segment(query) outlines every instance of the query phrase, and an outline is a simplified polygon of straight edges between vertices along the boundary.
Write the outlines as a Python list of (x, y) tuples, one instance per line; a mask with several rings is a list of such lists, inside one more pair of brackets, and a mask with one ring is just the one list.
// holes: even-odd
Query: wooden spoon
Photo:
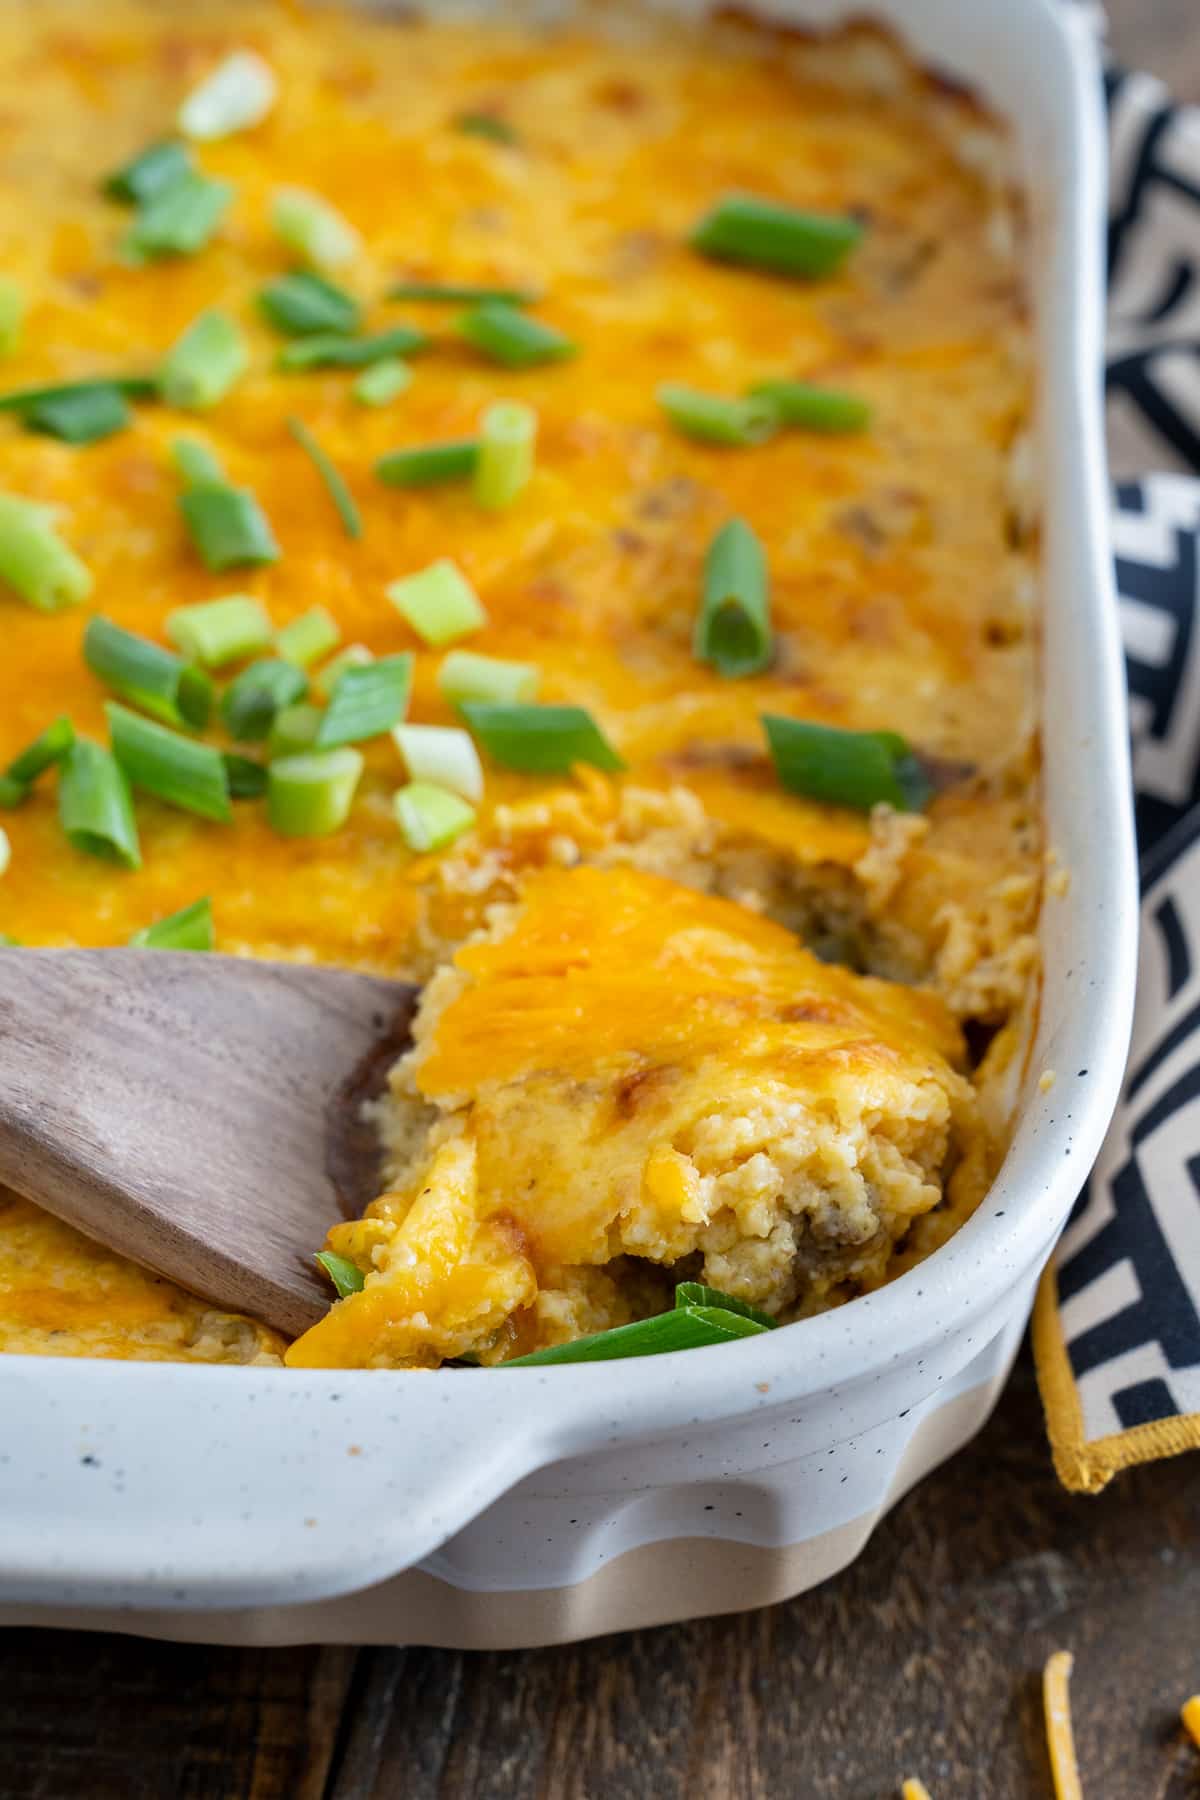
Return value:
[(82, 951), (0, 949), (0, 1181), (92, 1237), (226, 1309), (247, 1313), (293, 1335), (325, 1312), (333, 1294), (312, 1260), (340, 1212), (353, 1217), (379, 1190), (379, 1144), (362, 1115), (362, 1101), (381, 1090), (389, 1067), (407, 1045), (419, 989), (356, 972), (211, 955), (120, 950)]

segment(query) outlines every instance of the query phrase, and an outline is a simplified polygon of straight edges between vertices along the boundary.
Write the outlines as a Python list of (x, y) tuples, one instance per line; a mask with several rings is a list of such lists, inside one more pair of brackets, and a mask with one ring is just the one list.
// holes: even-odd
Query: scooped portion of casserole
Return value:
[(24, 945), (169, 948), (357, 966), (425, 985), (416, 1038), (376, 1116), (388, 1149), (387, 1190), (358, 1222), (330, 1220), (328, 1314), (296, 1344), (103, 1251), (18, 1198), (0, 1192), (0, 1351), (423, 1368), (466, 1357), (490, 1364), (655, 1319), (690, 1282), (782, 1323), (852, 1298), (930, 1255), (975, 1207), (1003, 1156), (1036, 1000), (1042, 861), (1035, 692), (1039, 536), (1027, 452), (1032, 375), (1022, 207), (997, 121), (866, 24), (812, 37), (721, 14), (684, 21), (640, 4), (455, 12), (232, 0), (43, 0), (0, 14), (0, 932)]

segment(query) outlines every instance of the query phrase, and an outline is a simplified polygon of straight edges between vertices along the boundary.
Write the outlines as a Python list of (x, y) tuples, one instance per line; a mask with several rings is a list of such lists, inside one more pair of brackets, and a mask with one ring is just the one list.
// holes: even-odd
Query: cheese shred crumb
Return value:
[(1043, 1676), (1043, 1699), (1049, 1756), (1056, 1800), (1083, 1800), (1075, 1748), (1070, 1709), (1069, 1684), (1074, 1658), (1068, 1651), (1058, 1651), (1051, 1655), (1045, 1666)]
[(911, 1777), (902, 1782), (901, 1793), (901, 1800), (931, 1800), (930, 1794), (924, 1783), (919, 1778)]
[(1181, 1709), (1181, 1721), (1198, 1748), (1200, 1748), (1200, 1694), (1195, 1694), (1186, 1701)]

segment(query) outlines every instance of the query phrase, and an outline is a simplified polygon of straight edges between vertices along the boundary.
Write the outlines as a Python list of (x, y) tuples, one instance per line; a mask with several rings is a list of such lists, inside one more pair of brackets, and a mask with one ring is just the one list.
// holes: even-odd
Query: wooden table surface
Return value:
[[(921, 1772), (936, 1800), (1041, 1800), (1050, 1793), (1040, 1713), (1039, 1669), (1052, 1648), (1073, 1649), (1076, 1727), (1087, 1800), (1179, 1800), (1200, 1794), (1200, 1758), (1177, 1726), (1180, 1700), (1200, 1688), (1200, 1457), (1131, 1472), (1094, 1500), (1064, 1495), (1050, 1469), (1032, 1371), (1024, 1356), (987, 1431), (892, 1512), (853, 1568), (796, 1601), (754, 1613), (539, 1652), (475, 1655), (415, 1649), (216, 1650), (157, 1645), (133, 1639), (25, 1631), (0, 1634), (0, 1800), (478, 1800), (887, 1800), (905, 1773)], [(1180, 96), (1200, 101), (1200, 0), (1111, 0), (1116, 54), (1162, 74)]]

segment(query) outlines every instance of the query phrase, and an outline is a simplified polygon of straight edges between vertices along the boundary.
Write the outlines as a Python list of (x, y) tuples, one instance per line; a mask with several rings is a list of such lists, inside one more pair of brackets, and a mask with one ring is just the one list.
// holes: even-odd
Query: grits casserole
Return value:
[(322, 1256), (342, 1298), (293, 1346), (104, 1251), (14, 1196), (0, 1193), (0, 1349), (54, 1354), (371, 1367), (503, 1361), (667, 1314), (682, 1282), (760, 1326), (839, 1304), (931, 1253), (977, 1205), (1004, 1154), (1013, 1088), (1036, 1005), (1041, 867), (1035, 699), (1037, 532), (1029, 491), (1030, 354), (1020, 208), (1006, 180), (1003, 135), (973, 99), (912, 68), (883, 34), (863, 26), (811, 41), (728, 17), (689, 30), (603, 10), (585, 27), (439, 22), (275, 4), (46, 3), (0, 10), (0, 344), (0, 602), (3, 612), (0, 930), (22, 944), (173, 947), (354, 965), (426, 984), (412, 1044), (377, 1109), (388, 1187), (361, 1220), (334, 1224)]

